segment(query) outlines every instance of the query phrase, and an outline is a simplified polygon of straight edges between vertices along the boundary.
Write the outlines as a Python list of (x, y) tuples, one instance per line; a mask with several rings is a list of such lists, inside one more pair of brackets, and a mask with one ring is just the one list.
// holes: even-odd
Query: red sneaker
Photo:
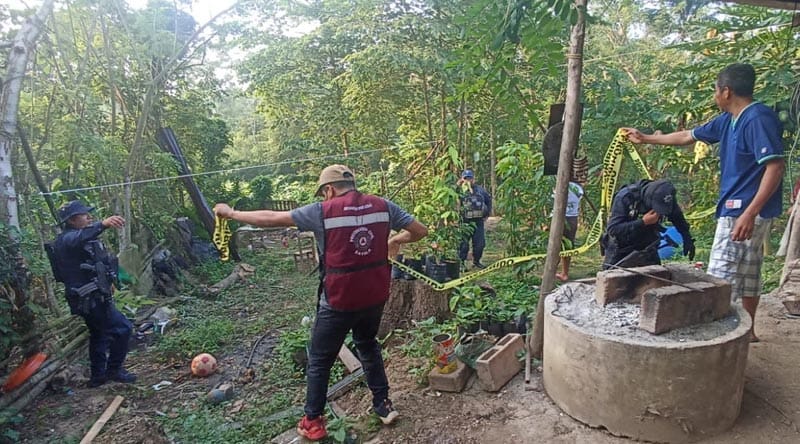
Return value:
[(299, 435), (311, 441), (317, 441), (326, 437), (327, 435), (325, 420), (323, 416), (318, 417), (310, 420), (304, 415), (299, 422), (296, 430)]

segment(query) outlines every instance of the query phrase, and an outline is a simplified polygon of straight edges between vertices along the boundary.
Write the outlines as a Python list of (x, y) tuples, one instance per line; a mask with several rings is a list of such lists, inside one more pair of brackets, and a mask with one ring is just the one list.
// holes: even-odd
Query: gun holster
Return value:
[(94, 280), (80, 287), (73, 287), (68, 290), (68, 298), (75, 299), (75, 307), (78, 315), (88, 315), (97, 305), (106, 299), (102, 293), (98, 291), (98, 287), (96, 281)]

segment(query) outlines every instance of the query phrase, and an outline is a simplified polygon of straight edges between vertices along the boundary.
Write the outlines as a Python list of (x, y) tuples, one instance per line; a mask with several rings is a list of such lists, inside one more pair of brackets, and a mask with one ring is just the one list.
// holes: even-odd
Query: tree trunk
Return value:
[(442, 143), (445, 148), (447, 145), (447, 114), (446, 97), (445, 86), (443, 83), (440, 90), (440, 139)]
[(45, 24), (46, 17), (52, 12), (54, 0), (45, 0), (33, 17), (29, 18), (14, 38), (7, 62), (8, 69), (3, 83), (2, 96), (0, 96), (0, 121), (2, 125), (0, 129), (0, 223), (19, 228), (17, 198), (14, 186), (11, 155), (14, 138), (16, 134), (19, 99), (23, 80), (29, 59), (34, 50), (35, 44)]
[(563, 234), (568, 188), (573, 161), (574, 153), (578, 145), (581, 110), (580, 99), (581, 92), (582, 56), (585, 33), (585, 16), (588, 0), (576, 0), (575, 4), (578, 14), (577, 20), (572, 30), (568, 57), (568, 82), (567, 87), (564, 130), (561, 145), (557, 176), (554, 209), (550, 228), (547, 253), (530, 345), (530, 353), (537, 358), (541, 358), (543, 350), (544, 304), (546, 296), (554, 289), (555, 272), (560, 259), (561, 239)]
[(459, 102), (457, 125), (456, 148), (460, 154), (461, 159), (463, 160), (466, 167), (467, 163), (466, 153), (464, 145), (465, 127), (465, 94), (462, 92)]
[[(492, 196), (497, 196), (497, 187), (496, 164), (496, 149), (494, 129), (494, 125), (490, 125), (490, 148), (490, 187)], [(496, 214), (495, 211), (496, 206), (494, 204), (492, 207), (492, 216)]]
[(427, 73), (423, 71), (422, 76), (423, 95), (427, 133), (427, 138), (429, 143), (431, 147), (435, 146), (434, 138), (433, 133), (433, 124), (431, 112), (430, 97), (429, 87)]
[(48, 194), (49, 190), (43, 179), (36, 163), (35, 158), (24, 131), (18, 124), (17, 126), (20, 142), (31, 172), (33, 174), (36, 184), (43, 196), (54, 220), (58, 223), (58, 219), (56, 207), (51, 195)]
[(416, 280), (392, 279), (391, 284), (390, 297), (386, 303), (378, 333), (378, 337), (384, 337), (396, 328), (405, 329), (411, 327), (411, 321), (421, 321), (435, 316), (439, 322), (450, 317), (449, 298), (452, 290), (436, 291), (422, 281)]

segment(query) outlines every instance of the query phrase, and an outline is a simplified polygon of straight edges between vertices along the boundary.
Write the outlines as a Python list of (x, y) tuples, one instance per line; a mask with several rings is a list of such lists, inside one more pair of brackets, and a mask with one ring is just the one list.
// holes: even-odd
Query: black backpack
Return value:
[(64, 282), (59, 263), (55, 250), (54, 242), (48, 242), (44, 244), (44, 248), (48, 259), (50, 263), (52, 272), (54, 277), (57, 282)]
[(486, 216), (487, 208), (484, 198), (481, 194), (477, 192), (477, 187), (472, 187), (472, 191), (462, 198), (462, 215), (464, 219), (479, 219)]

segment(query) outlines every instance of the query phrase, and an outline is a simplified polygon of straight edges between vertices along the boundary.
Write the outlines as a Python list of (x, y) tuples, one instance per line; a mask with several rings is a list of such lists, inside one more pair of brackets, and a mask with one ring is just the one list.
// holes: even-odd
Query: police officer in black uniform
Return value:
[(133, 383), (137, 377), (123, 368), (128, 349), (128, 344), (132, 329), (132, 323), (115, 308), (112, 296), (114, 284), (117, 278), (118, 266), (116, 257), (107, 252), (99, 236), (106, 228), (122, 228), (125, 222), (122, 217), (114, 215), (100, 221), (94, 221), (89, 213), (95, 209), (73, 199), (59, 209), (59, 218), (65, 229), (47, 249), (56, 279), (65, 284), (66, 297), (72, 313), (81, 316), (85, 321), (90, 333), (89, 352), (91, 367), (91, 376), (88, 387), (97, 387), (109, 381)]
[(601, 240), (601, 245), (605, 252), (603, 271), (614, 266), (631, 267), (661, 264), (658, 250), (664, 228), (660, 223), (663, 219), (669, 219), (683, 238), (683, 253), (692, 261), (696, 252), (688, 224), (676, 200), (676, 189), (672, 183), (664, 179), (655, 181), (649, 180), (641, 180), (623, 187), (614, 196), (606, 230)]
[(470, 239), (472, 243), (473, 255), (473, 264), (475, 268), (480, 269), (486, 268), (481, 260), (486, 243), (485, 232), (485, 221), (492, 211), (492, 198), (488, 191), (476, 183), (473, 169), (465, 169), (457, 183), (461, 193), (461, 217), (462, 225), (472, 225), (471, 229), (464, 230), (458, 251), (462, 264), (467, 260)]

